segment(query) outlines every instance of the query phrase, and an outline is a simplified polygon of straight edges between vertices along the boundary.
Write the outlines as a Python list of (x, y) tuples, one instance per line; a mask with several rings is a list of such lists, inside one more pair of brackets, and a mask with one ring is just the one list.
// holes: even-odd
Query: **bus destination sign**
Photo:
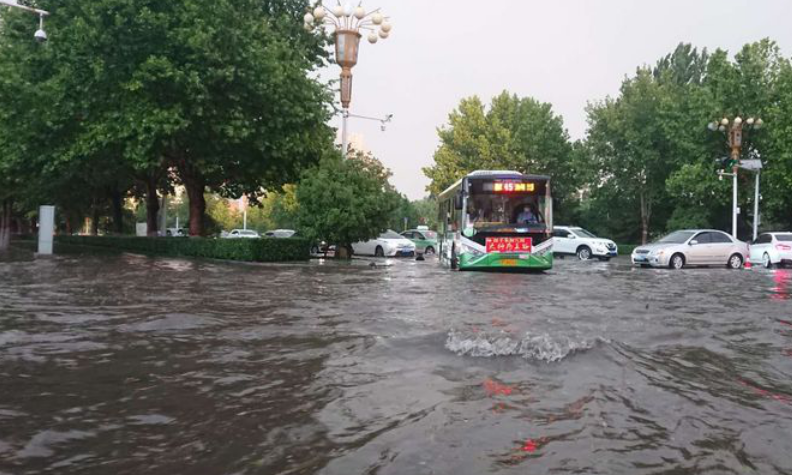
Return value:
[(532, 238), (519, 238), (505, 237), (501, 238), (489, 237), (486, 240), (486, 253), (508, 253), (512, 252), (517, 253), (530, 253), (532, 250)]
[(504, 193), (502, 194), (531, 192), (535, 191), (535, 184), (531, 182), (511, 181), (495, 181), (490, 185), (492, 186), (491, 190), (495, 193)]

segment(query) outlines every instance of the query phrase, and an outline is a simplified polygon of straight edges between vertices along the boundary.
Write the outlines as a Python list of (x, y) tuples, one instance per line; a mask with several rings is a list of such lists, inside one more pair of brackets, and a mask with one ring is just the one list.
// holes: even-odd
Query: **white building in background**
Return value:
[(351, 149), (357, 151), (365, 153), (371, 153), (371, 150), (366, 143), (364, 135), (360, 134), (352, 134), (349, 138), (349, 144)]
[[(348, 138), (350, 150), (359, 151), (365, 153), (371, 153), (371, 149), (369, 148), (365, 140), (365, 135), (357, 133), (359, 134), (350, 134)], [(338, 144), (340, 148), (341, 140), (340, 130), (337, 134), (336, 140), (337, 146)]]

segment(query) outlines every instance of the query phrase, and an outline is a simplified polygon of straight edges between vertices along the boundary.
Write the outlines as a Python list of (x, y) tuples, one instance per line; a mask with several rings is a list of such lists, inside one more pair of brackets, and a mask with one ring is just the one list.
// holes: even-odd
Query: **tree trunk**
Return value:
[(150, 237), (156, 237), (158, 234), (158, 224), (157, 220), (159, 209), (159, 199), (157, 195), (157, 180), (154, 178), (149, 178), (146, 183), (146, 194), (147, 228), (147, 235)]
[(2, 204), (0, 207), (0, 251), (8, 249), (10, 245), (12, 215), (12, 204), (11, 199), (6, 199), (2, 200)]
[(649, 232), (649, 226), (651, 215), (651, 204), (647, 197), (644, 193), (640, 193), (641, 221), (641, 244), (643, 245), (647, 244), (648, 240)]
[(169, 162), (177, 168), (179, 177), (185, 188), (189, 201), (189, 236), (203, 236), (205, 232), (205, 222), (206, 204), (204, 194), (206, 190), (206, 178), (197, 168), (193, 166), (188, 156), (182, 151), (178, 151), (168, 156)]
[(179, 173), (186, 190), (189, 201), (189, 232), (190, 236), (204, 236), (204, 220), (206, 209), (206, 204), (204, 195), (206, 180), (202, 175), (182, 159), (179, 165)]
[(194, 184), (188, 185), (185, 180), (185, 185), (189, 200), (189, 232), (190, 236), (202, 236), (204, 233), (204, 219), (206, 208), (206, 204), (204, 194), (203, 180), (200, 180), (201, 185)]
[(348, 260), (352, 258), (353, 254), (352, 247), (351, 245), (337, 245), (336, 248), (335, 258), (344, 260)]
[(95, 201), (92, 207), (91, 228), (90, 232), (92, 236), (97, 236), (98, 234), (100, 215), (99, 205)]
[(114, 189), (111, 194), (112, 205), (113, 215), (113, 230), (115, 234), (123, 234), (123, 198), (122, 194), (118, 189)]

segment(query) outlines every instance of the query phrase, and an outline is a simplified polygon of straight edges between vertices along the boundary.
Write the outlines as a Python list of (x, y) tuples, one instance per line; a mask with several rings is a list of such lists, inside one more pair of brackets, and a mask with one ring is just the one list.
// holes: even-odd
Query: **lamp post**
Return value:
[[(55, 229), (54, 223), (55, 211), (55, 207), (50, 205), (46, 205), (39, 208), (38, 252), (37, 255), (51, 255), (53, 252), (53, 237)], [(35, 31), (34, 36), (35, 40), (39, 42), (45, 42), (47, 39), (47, 35), (43, 28), (44, 17), (50, 15), (47, 11), (23, 5), (19, 5), (15, 0), (0, 0), (0, 6), (6, 6), (23, 10), (39, 15), (39, 28)], [(6, 222), (5, 216), (0, 216), (0, 235), (2, 237), (5, 226), (10, 226), (10, 223)], [(3, 246), (2, 239), (0, 239), (0, 247)]]
[(39, 26), (38, 30), (34, 33), (34, 37), (37, 41), (41, 42), (45, 42), (47, 39), (47, 35), (44, 30), (43, 25), (44, 17), (49, 15), (49, 12), (39, 9), (18, 4), (15, 0), (0, 0), (0, 5), (17, 8), (28, 11), (35, 14), (39, 15)]
[(304, 26), (306, 30), (312, 31), (316, 28), (330, 27), (333, 31), (335, 43), (335, 55), (337, 64), (341, 67), (341, 93), (342, 115), (342, 154), (346, 158), (348, 149), (348, 122), (352, 91), (352, 68), (357, 64), (360, 41), (362, 37), (361, 30), (368, 31), (367, 39), (372, 44), (377, 43), (380, 38), (384, 40), (389, 37), (392, 27), (387, 17), (383, 16), (379, 8), (368, 13), (360, 4), (356, 7), (348, 1), (343, 6), (340, 1), (330, 9), (320, 4), (310, 12), (306, 13), (304, 17)]
[[(732, 236), (737, 240), (737, 221), (739, 212), (738, 201), (738, 171), (741, 166), (741, 161), (743, 142), (743, 131), (749, 129), (758, 129), (763, 126), (763, 122), (761, 118), (755, 118), (751, 117), (745, 120), (738, 116), (732, 120), (728, 118), (724, 118), (719, 121), (714, 121), (708, 124), (708, 128), (713, 132), (718, 131), (726, 134), (727, 141), (730, 151), (730, 156), (723, 162), (724, 168), (731, 168), (733, 173), (725, 173), (721, 171), (720, 176), (724, 175), (731, 176), (733, 181), (732, 233)], [(754, 223), (754, 235), (755, 237), (758, 225), (758, 190), (755, 204)], [(758, 175), (757, 177), (757, 190), (758, 188)]]

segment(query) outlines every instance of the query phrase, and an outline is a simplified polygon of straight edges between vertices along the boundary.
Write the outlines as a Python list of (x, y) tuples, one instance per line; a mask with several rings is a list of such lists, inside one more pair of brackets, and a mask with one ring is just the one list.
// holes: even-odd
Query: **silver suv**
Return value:
[(633, 252), (631, 257), (633, 264), (645, 267), (669, 267), (673, 269), (680, 269), (686, 266), (694, 266), (725, 265), (732, 269), (738, 269), (742, 267), (748, 253), (748, 244), (735, 239), (726, 233), (718, 230), (684, 230), (676, 231), (651, 244), (637, 247)]

